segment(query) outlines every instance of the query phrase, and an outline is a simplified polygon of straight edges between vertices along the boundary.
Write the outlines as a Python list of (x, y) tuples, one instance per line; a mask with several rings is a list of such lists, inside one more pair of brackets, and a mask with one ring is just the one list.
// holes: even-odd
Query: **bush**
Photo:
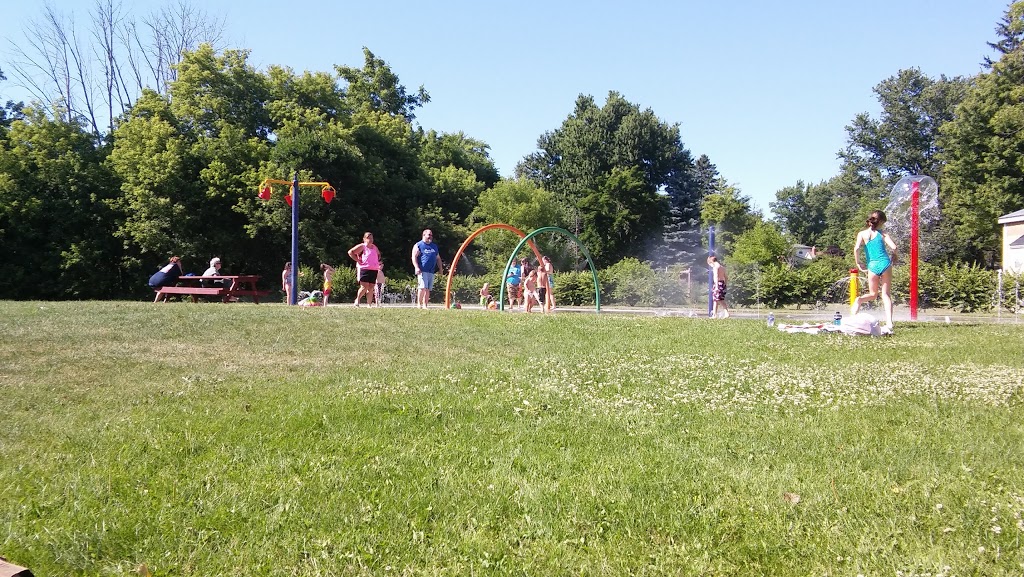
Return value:
[[(753, 306), (759, 302), (758, 288), (760, 284), (761, 266), (754, 264), (747, 264), (727, 266), (727, 273), (729, 277), (727, 301), (735, 306)], [(706, 295), (707, 284), (705, 273), (702, 277), (704, 288), (704, 294)]]
[(758, 285), (757, 297), (759, 301), (767, 307), (774, 308), (793, 302), (792, 296), (794, 271), (790, 268), (779, 265), (772, 265), (761, 269)]
[(1021, 312), (1024, 308), (1024, 274), (1014, 275), (1010, 273), (1004, 273), (1002, 287), (1003, 290), (999, 302), (1000, 307), (1008, 310), (1012, 312)]
[(680, 280), (680, 267), (666, 271), (657, 271), (654, 283), (654, 301), (652, 304), (659, 307), (672, 306), (686, 306), (690, 297), (687, 290), (687, 284), (685, 275)]
[(986, 270), (977, 265), (964, 266), (947, 264), (941, 266), (940, 276), (940, 283), (937, 302), (941, 306), (963, 312), (973, 312), (992, 309), (994, 303), (994, 296), (996, 292), (996, 273), (990, 270)]
[(610, 297), (610, 301), (635, 306), (639, 304), (650, 305), (654, 303), (655, 297), (656, 274), (649, 264), (634, 258), (626, 258), (603, 270), (600, 276), (602, 285), (608, 285), (606, 289)]
[[(951, 309), (960, 312), (974, 312), (991, 310), (995, 305), (997, 298), (997, 273), (975, 265), (941, 264), (919, 263), (918, 274), (918, 306), (924, 308), (932, 306)], [(909, 301), (910, 284), (909, 273), (909, 265), (901, 265), (894, 269), (892, 287), (894, 302), (905, 303)]]
[(829, 256), (820, 256), (806, 265), (794, 270), (796, 280), (794, 290), (795, 299), (792, 304), (834, 303), (849, 302), (849, 282), (851, 263), (842, 258)]
[[(574, 306), (590, 306), (595, 304), (595, 295), (593, 277), (592, 272), (588, 269), (584, 271), (573, 271), (557, 273), (555, 277), (554, 294), (557, 305)], [(602, 304), (606, 297), (602, 294)]]

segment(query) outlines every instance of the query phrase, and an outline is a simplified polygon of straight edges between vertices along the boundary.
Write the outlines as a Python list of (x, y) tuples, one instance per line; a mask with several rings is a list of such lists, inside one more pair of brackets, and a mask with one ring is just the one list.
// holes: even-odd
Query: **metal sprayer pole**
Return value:
[(1004, 269), (1000, 268), (997, 273), (997, 287), (996, 302), (997, 318), (1001, 318), (1001, 312), (1003, 297), (1003, 270)]
[[(714, 290), (713, 281), (714, 277), (712, 268), (709, 268), (708, 273), (708, 285), (709, 289), (708, 300), (708, 316), (711, 317), (713, 313), (713, 307), (714, 303), (713, 296)], [(711, 255), (715, 255), (715, 228), (713, 225), (709, 227), (709, 252)]]
[(296, 305), (297, 301), (299, 261), (299, 184), (297, 170), (294, 175), (291, 194), (292, 198), (291, 260), (292, 265), (291, 278), (292, 290), (289, 305)]
[(918, 304), (918, 259), (919, 229), (919, 210), (920, 190), (919, 181), (914, 181), (911, 186), (911, 230), (910, 253), (910, 308), (911, 320), (917, 320)]

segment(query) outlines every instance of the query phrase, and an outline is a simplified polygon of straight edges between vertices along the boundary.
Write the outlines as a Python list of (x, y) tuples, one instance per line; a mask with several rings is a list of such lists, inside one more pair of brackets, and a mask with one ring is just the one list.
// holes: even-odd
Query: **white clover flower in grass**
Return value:
[(1001, 526), (997, 525), (992, 525), (994, 526), (990, 527), (990, 531), (995, 534), (998, 535), (1002, 533), (1002, 529)]

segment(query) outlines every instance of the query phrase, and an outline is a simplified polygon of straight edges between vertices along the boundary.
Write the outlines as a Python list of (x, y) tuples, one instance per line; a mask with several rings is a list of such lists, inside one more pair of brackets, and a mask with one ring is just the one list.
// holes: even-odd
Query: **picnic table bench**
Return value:
[[(164, 286), (154, 291), (164, 294), (190, 295), (193, 302), (197, 302), (199, 296), (219, 297), (224, 302), (229, 302), (243, 296), (251, 297), (254, 303), (259, 305), (259, 297), (268, 295), (270, 291), (256, 289), (256, 283), (260, 277), (259, 275), (227, 275), (223, 276), (182, 276), (177, 279), (179, 286)], [(216, 281), (222, 283), (218, 286), (203, 286), (203, 284), (209, 284)], [(229, 281), (231, 282), (227, 287), (222, 284)]]

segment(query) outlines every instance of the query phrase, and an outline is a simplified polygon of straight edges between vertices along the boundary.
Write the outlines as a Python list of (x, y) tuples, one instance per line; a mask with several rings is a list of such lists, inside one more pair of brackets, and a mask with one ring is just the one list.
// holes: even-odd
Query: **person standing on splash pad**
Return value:
[[(880, 230), (886, 222), (886, 215), (881, 211), (873, 211), (867, 221), (867, 228), (859, 232), (854, 246), (854, 258), (859, 270), (868, 274), (868, 293), (856, 299), (851, 308), (851, 315), (856, 315), (862, 303), (874, 301), (880, 293), (885, 311), (886, 323), (882, 328), (882, 334), (891, 334), (893, 330), (893, 306), (891, 292), (892, 266), (896, 263), (897, 247), (889, 235)], [(861, 266), (859, 255), (860, 247), (863, 245), (867, 264), (866, 268)]]
[(412, 263), (418, 280), (417, 293), (417, 308), (428, 309), (430, 291), (433, 286), (435, 272), (440, 275), (443, 271), (443, 264), (438, 247), (433, 241), (433, 232), (429, 229), (425, 229), (422, 234), (422, 240), (414, 245), (411, 256)]
[(360, 299), (365, 296), (366, 302), (368, 307), (373, 305), (375, 300), (375, 288), (378, 270), (380, 269), (380, 253), (378, 248), (374, 243), (373, 233), (365, 232), (363, 236), (363, 242), (352, 247), (348, 252), (348, 256), (354, 260), (357, 265), (359, 287), (354, 304), (358, 308)]
[[(712, 318), (729, 318), (729, 313), (725, 300), (727, 290), (728, 276), (724, 266), (718, 261), (716, 256), (712, 255), (707, 258), (707, 264), (711, 267), (713, 275), (713, 286), (712, 295), (713, 301)], [(721, 317), (718, 316), (721, 309)]]

